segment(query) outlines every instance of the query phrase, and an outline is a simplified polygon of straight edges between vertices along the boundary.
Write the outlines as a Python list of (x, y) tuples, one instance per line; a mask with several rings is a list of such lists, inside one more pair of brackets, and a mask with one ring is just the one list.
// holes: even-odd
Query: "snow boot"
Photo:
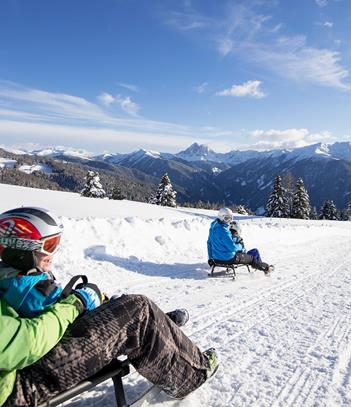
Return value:
[(187, 310), (185, 309), (176, 309), (176, 310), (166, 313), (166, 314), (178, 327), (182, 327), (183, 326), (188, 322), (189, 318), (189, 314)]
[(208, 361), (209, 367), (207, 370), (207, 380), (213, 376), (217, 372), (219, 365), (218, 355), (215, 349), (216, 348), (210, 348), (203, 352), (203, 354)]
[(274, 271), (274, 267), (273, 265), (269, 265), (267, 269), (265, 270), (264, 271), (265, 275), (268, 276)]

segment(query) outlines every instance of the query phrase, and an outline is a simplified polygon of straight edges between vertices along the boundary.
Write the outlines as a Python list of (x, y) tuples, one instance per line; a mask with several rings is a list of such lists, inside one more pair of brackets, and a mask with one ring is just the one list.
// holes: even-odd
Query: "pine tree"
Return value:
[(117, 185), (115, 185), (110, 195), (110, 199), (115, 200), (122, 200), (126, 198), (126, 197), (122, 192), (119, 186)]
[(235, 212), (242, 215), (248, 215), (248, 211), (247, 210), (244, 206), (245, 205), (234, 205), (233, 210), (233, 212)]
[(331, 200), (327, 200), (323, 203), (319, 217), (319, 219), (333, 220), (337, 220), (338, 219), (337, 214), (337, 210), (333, 201)]
[(99, 173), (95, 171), (88, 171), (88, 172), (85, 178), (86, 182), (84, 188), (81, 192), (81, 196), (88, 197), (101, 198), (105, 198), (106, 194), (100, 182), (100, 180)]
[(347, 211), (347, 209), (343, 208), (342, 209), (338, 209), (337, 212), (337, 219), (341, 221), (348, 221), (349, 219)]
[(280, 176), (276, 176), (273, 188), (266, 206), (266, 215), (270, 217), (277, 217), (281, 218), (289, 216), (289, 206), (288, 201), (286, 197), (286, 192), (282, 185), (282, 180)]
[(289, 208), (289, 212), (288, 217), (292, 217), (294, 195), (295, 191), (296, 184), (296, 180), (294, 176), (293, 176), (291, 172), (287, 172), (283, 177), (282, 175), (282, 184), (285, 189), (285, 194)]
[(147, 201), (147, 203), (152, 204), (156, 204), (156, 198), (154, 194), (152, 193), (149, 197)]
[(347, 207), (346, 212), (346, 213), (348, 220), (351, 220), (351, 201), (350, 201)]
[(306, 190), (302, 178), (299, 178), (296, 183), (296, 189), (293, 196), (292, 206), (292, 210), (291, 217), (299, 219), (309, 219), (310, 213), (310, 205), (308, 192)]
[(155, 201), (157, 205), (165, 206), (176, 207), (176, 196), (177, 192), (173, 191), (173, 187), (167, 174), (166, 172), (163, 176), (156, 192)]
[(310, 208), (309, 219), (313, 220), (317, 220), (318, 218), (318, 216), (317, 211), (315, 206), (314, 206)]

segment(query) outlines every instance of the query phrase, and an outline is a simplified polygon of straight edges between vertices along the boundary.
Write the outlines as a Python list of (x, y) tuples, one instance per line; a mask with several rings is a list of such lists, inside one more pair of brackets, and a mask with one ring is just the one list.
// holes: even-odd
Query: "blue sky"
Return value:
[(179, 151), (194, 142), (204, 143), (217, 150), (291, 148), (315, 143), (351, 140), (350, 122), (351, 84), (350, 72), (351, 54), (351, 2), (347, 0), (247, 0), (243, 1), (207, 0), (31, 0), (1, 0), (0, 8), (0, 144), (31, 147), (61, 145), (85, 149), (94, 152), (126, 152), (141, 148), (173, 152)]

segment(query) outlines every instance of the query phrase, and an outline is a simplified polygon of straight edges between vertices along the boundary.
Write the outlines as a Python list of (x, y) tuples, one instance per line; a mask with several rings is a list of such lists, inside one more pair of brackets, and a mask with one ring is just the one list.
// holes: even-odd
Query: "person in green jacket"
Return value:
[[(216, 352), (212, 347), (203, 353), (179, 328), (185, 321), (185, 314), (177, 310), (166, 314), (144, 295), (124, 295), (106, 300), (97, 286), (86, 282), (77, 286), (46, 302), (44, 297), (57, 289), (49, 264), (59, 244), (62, 230), (56, 220), (48, 211), (37, 208), (17, 208), (0, 215), (0, 254), (3, 262), (0, 266), (0, 277), (3, 283), (0, 287), (0, 405), (5, 407), (32, 406), (48, 401), (56, 395), (95, 374), (120, 355), (126, 355), (137, 371), (172, 397), (181, 398), (198, 388), (217, 370), (218, 364)], [(16, 289), (22, 278), (37, 277), (26, 281), (24, 290)], [(50, 279), (36, 279), (41, 273), (48, 275)], [(35, 307), (38, 303), (41, 311), (36, 314)], [(25, 316), (27, 311), (31, 309), (31, 316)], [(22, 307), (27, 300), (28, 306)]]

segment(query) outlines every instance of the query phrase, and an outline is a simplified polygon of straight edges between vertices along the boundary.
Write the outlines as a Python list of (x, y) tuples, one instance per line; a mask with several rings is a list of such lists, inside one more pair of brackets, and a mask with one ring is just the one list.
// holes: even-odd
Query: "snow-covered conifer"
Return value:
[(331, 200), (327, 200), (323, 203), (319, 217), (319, 219), (333, 220), (337, 220), (338, 219), (337, 214), (337, 210), (333, 201)]
[(100, 182), (99, 172), (89, 170), (85, 178), (86, 183), (82, 191), (81, 190), (81, 195), (85, 197), (104, 198), (105, 198), (106, 194), (106, 193), (102, 187), (102, 185)]
[(346, 213), (348, 220), (351, 220), (351, 201), (350, 201), (347, 207), (346, 212)]
[(157, 205), (165, 206), (176, 207), (176, 196), (177, 192), (173, 190), (173, 186), (166, 172), (163, 176), (156, 192), (155, 201)]
[(147, 203), (152, 204), (156, 204), (156, 198), (154, 194), (152, 193), (147, 200)]
[(291, 172), (287, 172), (286, 174), (282, 176), (282, 184), (285, 189), (285, 194), (287, 202), (287, 203), (289, 207), (288, 217), (292, 217), (293, 204), (294, 196), (296, 185), (296, 179)]
[(317, 220), (318, 218), (318, 216), (317, 211), (315, 206), (314, 206), (310, 208), (309, 219), (313, 220)]
[(299, 178), (296, 183), (296, 189), (293, 196), (292, 206), (292, 210), (291, 217), (299, 219), (309, 219), (310, 213), (310, 205), (308, 192), (305, 188), (302, 178)]
[(112, 191), (110, 195), (110, 199), (115, 200), (122, 200), (126, 198), (126, 197), (122, 192), (119, 186), (117, 185), (115, 185), (112, 190)]
[(266, 206), (266, 215), (270, 217), (275, 217), (284, 218), (289, 216), (290, 209), (289, 206), (288, 201), (286, 197), (286, 192), (282, 185), (282, 180), (280, 176), (277, 176), (275, 179), (274, 186)]
[(244, 215), (248, 215), (248, 212), (244, 205), (236, 205), (235, 207), (234, 205), (233, 211), (239, 214)]

